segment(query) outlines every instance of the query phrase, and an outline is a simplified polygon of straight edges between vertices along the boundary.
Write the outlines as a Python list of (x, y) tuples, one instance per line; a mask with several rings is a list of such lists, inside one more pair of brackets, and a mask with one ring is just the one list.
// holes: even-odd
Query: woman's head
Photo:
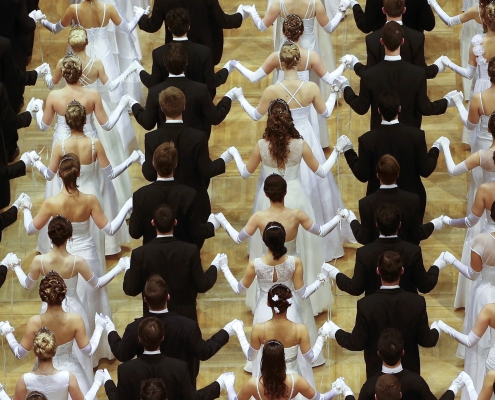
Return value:
[(48, 228), (48, 235), (52, 242), (54, 246), (59, 247), (66, 243), (68, 239), (72, 237), (72, 224), (64, 217), (60, 215), (56, 215), (49, 223)]
[(293, 69), (297, 67), (297, 65), (300, 61), (300, 54), (298, 46), (291, 42), (285, 42), (280, 51), (280, 60), (282, 69), (287, 70)]
[(79, 80), (82, 74), (82, 63), (79, 57), (70, 51), (62, 60), (62, 65), (61, 69), (63, 78), (65, 79), (67, 83), (72, 84), (76, 84)]
[(495, 31), (495, 3), (491, 2), (490, 3), (485, 6), (487, 7), (484, 7), (483, 18), (483, 22), (485, 26), (486, 24), (487, 29), (491, 31)]
[(69, 191), (73, 190), (77, 190), (77, 185), (76, 181), (80, 174), (80, 163), (79, 159), (77, 155), (73, 153), (68, 153), (61, 157), (59, 165), (59, 175), (63, 182), (65, 188)]
[(50, 271), (42, 278), (39, 289), (39, 293), (41, 300), (45, 302), (49, 305), (61, 305), (66, 296), (67, 288), (65, 283), (63, 279), (56, 271)]
[(269, 149), (271, 156), (277, 160), (277, 166), (282, 169), (287, 161), (290, 150), (289, 149), (289, 144), (291, 139), (301, 139), (302, 137), (297, 130), (294, 125), (293, 119), (289, 107), (285, 101), (281, 99), (276, 99), (269, 105), (267, 123), (263, 137), (263, 138), (269, 142)]
[(275, 399), (277, 398), (288, 397), (288, 389), (285, 383), (286, 375), (286, 369), (284, 349), (283, 344), (276, 340), (269, 340), (264, 344), (260, 368), (261, 377), (264, 388), (264, 393), (267, 397)]
[(36, 333), (33, 342), (33, 349), (34, 353), (38, 359), (42, 361), (46, 361), (51, 359), (55, 356), (57, 349), (55, 334), (48, 329), (43, 327)]
[(83, 132), (83, 129), (86, 122), (86, 111), (84, 106), (76, 100), (72, 100), (67, 106), (65, 116), (66, 122), (70, 129), (79, 132)]
[(269, 306), (272, 310), (274, 314), (285, 313), (292, 303), (292, 293), (290, 289), (286, 285), (280, 284), (276, 284), (269, 289), (267, 302)]
[(80, 25), (76, 25), (70, 29), (68, 40), (68, 43), (72, 48), (75, 52), (84, 51), (88, 42), (87, 33), (84, 27)]
[(287, 252), (287, 248), (284, 246), (286, 238), (286, 234), (285, 229), (279, 222), (274, 221), (267, 224), (263, 232), (263, 241), (268, 248), (272, 253), (274, 260), (280, 259)]
[(299, 40), (302, 35), (304, 31), (304, 27), (302, 19), (298, 15), (290, 14), (284, 19), (283, 26), (282, 30), (285, 37), (290, 41), (295, 42)]
[(265, 195), (269, 198), (272, 203), (279, 203), (283, 202), (285, 196), (287, 191), (287, 183), (283, 177), (277, 174), (272, 174), (266, 178), (264, 184), (264, 189)]
[(47, 397), (43, 394), (37, 391), (32, 391), (34, 392), (31, 392), (27, 395), (26, 400), (47, 400)]

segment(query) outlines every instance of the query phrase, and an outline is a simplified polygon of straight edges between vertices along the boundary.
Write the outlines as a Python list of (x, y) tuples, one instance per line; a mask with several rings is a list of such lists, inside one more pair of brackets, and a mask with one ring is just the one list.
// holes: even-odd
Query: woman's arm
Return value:
[(90, 357), (94, 354), (98, 347), (101, 336), (106, 323), (105, 317), (99, 314), (95, 314), (95, 329), (90, 340), (87, 335), (83, 320), (78, 314), (74, 314), (74, 319), (75, 339), (78, 346), (82, 353), (88, 357)]
[(14, 395), (13, 400), (25, 400), (27, 395), (27, 391), (26, 386), (24, 380), (24, 375), (21, 375), (17, 381)]
[(72, 400), (85, 400), (85, 398), (81, 391), (76, 378), (75, 377), (72, 372), (69, 372), (69, 386), (68, 388), (69, 394)]
[(323, 178), (327, 175), (335, 164), (338, 158), (339, 154), (335, 146), (330, 156), (323, 165), (319, 164), (318, 160), (316, 160), (312, 151), (308, 144), (304, 140), (303, 147), (303, 158), (306, 163), (311, 170), (318, 176)]
[(72, 5), (67, 8), (67, 9), (63, 17), (55, 24), (52, 23), (45, 18), (41, 19), (41, 23), (43, 26), (54, 34), (56, 34), (60, 32), (70, 25), (73, 19), (75, 7)]
[(233, 92), (240, 103), (245, 112), (250, 116), (250, 118), (256, 121), (260, 120), (263, 116), (267, 113), (270, 102), (267, 92), (272, 87), (268, 87), (263, 93), (262, 97), (258, 106), (258, 107), (254, 108), (247, 100), (244, 96), (242, 88), (238, 88)]
[(303, 271), (303, 266), (301, 260), (295, 256), (295, 271), (292, 279), (294, 284), (295, 292), (298, 297), (304, 300), (311, 296), (317, 289), (319, 289), (326, 280), (326, 277), (320, 273), (315, 281), (311, 285), (307, 286), (304, 284)]
[(253, 214), (248, 221), (245, 227), (239, 232), (234, 228), (232, 226), (222, 213), (217, 213), (219, 214), (215, 214), (215, 218), (222, 226), (226, 231), (231, 238), (235, 243), (239, 244), (251, 237), (258, 228), (257, 213)]
[(32, 235), (36, 233), (44, 227), (49, 221), (53, 214), (51, 211), (50, 199), (44, 200), (39, 211), (37, 215), (33, 218), (30, 209), (23, 209), (24, 219), (24, 225), (28, 235)]
[(50, 92), (47, 97), (44, 110), (40, 109), (37, 113), (37, 120), (40, 130), (47, 130), (52, 123), (55, 116), (55, 111), (54, 104), (55, 100), (58, 96), (58, 92)]
[(244, 275), (241, 281), (237, 281), (230, 270), (228, 266), (228, 261), (221, 263), (220, 268), (224, 274), (224, 275), (232, 289), (238, 295), (242, 293), (247, 290), (253, 282), (256, 275), (254, 268), (254, 264), (253, 261), (250, 261), (247, 267)]
[(243, 66), (240, 62), (234, 60), (230, 61), (235, 64), (235, 68), (246, 78), (251, 82), (256, 82), (260, 80), (265, 77), (278, 67), (279, 64), (278, 59), (278, 52), (275, 52), (270, 55), (266, 59), (262, 66), (255, 71), (254, 72)]
[(316, 19), (325, 32), (332, 33), (338, 26), (343, 18), (344, 14), (342, 8), (344, 11), (348, 8), (350, 4), (350, 0), (341, 0), (335, 16), (330, 20), (323, 5), (322, 1), (316, 1), (315, 6), (315, 15)]
[(91, 195), (90, 202), (91, 216), (96, 225), (106, 234), (112, 236), (116, 233), (123, 223), (128, 212), (132, 211), (132, 197), (127, 201), (121, 209), (116, 217), (110, 222), (107, 217), (104, 213), (98, 200), (95, 196)]
[(476, 57), (473, 51), (473, 45), (470, 46), (468, 66), (465, 68), (461, 67), (454, 63), (446, 56), (442, 56), (442, 63), (451, 69), (458, 74), (467, 79), (472, 79), (475, 73), (477, 65)]
[(442, 149), (444, 153), (447, 169), (450, 176), (456, 176), (467, 172), (471, 170), (480, 165), (480, 157), (479, 152), (474, 153), (470, 155), (467, 159), (456, 165), (451, 154), (450, 147), (450, 141), (446, 137), (442, 137), (437, 141), (439, 141)]
[(478, 396), (478, 400), (490, 400), (494, 392), (493, 390), (493, 386), (495, 382), (495, 370), (492, 370), (487, 372), (480, 392)]

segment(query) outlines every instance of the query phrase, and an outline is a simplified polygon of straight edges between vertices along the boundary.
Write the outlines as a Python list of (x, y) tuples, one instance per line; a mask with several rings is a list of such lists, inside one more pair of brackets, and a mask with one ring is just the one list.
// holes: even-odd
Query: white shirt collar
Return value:
[(382, 184), (381, 186), (380, 184), (380, 189), (387, 189), (396, 188), (397, 186), (397, 184), (392, 184), (388, 185)]
[(395, 235), (392, 235), (388, 236), (382, 235), (380, 233), (379, 238), (396, 238), (399, 236)]
[(393, 374), (401, 372), (403, 369), (402, 365), (400, 362), (399, 365), (395, 367), (391, 368), (384, 365), (382, 365), (382, 372), (385, 374)]
[(153, 355), (154, 354), (161, 354), (161, 351), (159, 350), (154, 351), (150, 351), (144, 350), (143, 354)]
[(380, 285), (380, 289), (397, 289), (401, 287), (399, 285), (395, 285), (389, 286), (382, 285), (381, 287)]
[(174, 178), (173, 177), (167, 178), (158, 177), (156, 180), (157, 181), (174, 181)]
[[(403, 25), (403, 21), (401, 19), (400, 21), (399, 20), (395, 21), (392, 21), (398, 23), (399, 25)], [(386, 23), (393, 22), (391, 21), (386, 21)], [(172, 40), (176, 40), (175, 38)]]
[[(166, 234), (164, 235), (157, 235), (156, 238), (162, 238), (169, 237), (173, 237), (173, 234)], [(150, 312), (159, 313), (161, 313), (162, 311), (152, 311), (150, 309)], [(167, 311), (164, 311), (163, 312), (167, 312), (168, 311), (168, 309), (166, 309)]]
[(169, 73), (169, 77), (185, 77), (185, 74), (184, 73), (177, 75), (176, 75)]
[(381, 124), (384, 125), (390, 125), (399, 124), (399, 120), (397, 119), (395, 119), (391, 121), (382, 120)]
[(173, 123), (177, 124), (179, 123), (183, 123), (183, 120), (168, 120), (167, 118), (166, 123), (174, 124)]
[(187, 36), (183, 36), (185, 37), (173, 37), (173, 41), (186, 41), (188, 40)]
[[(149, 310), (150, 313), (157, 314), (161, 314), (168, 313), (168, 308), (166, 308), (166, 309), (158, 311)], [(174, 235), (172, 235), (157, 235), (157, 237), (170, 237)]]
[[(394, 56), (386, 55), (385, 54), (384, 60), (389, 61), (396, 61), (401, 60), (401, 56), (399, 55)], [(168, 74), (170, 75), (168, 76), (174, 76), (172, 75)]]

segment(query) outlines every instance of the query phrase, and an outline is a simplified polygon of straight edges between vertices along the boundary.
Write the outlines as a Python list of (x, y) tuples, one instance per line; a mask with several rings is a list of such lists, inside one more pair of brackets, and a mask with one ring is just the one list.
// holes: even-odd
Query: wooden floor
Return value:
[[(210, 186), (213, 211), (224, 213), (238, 230), (250, 217), (257, 178), (242, 180), (232, 162), (225, 174), (213, 179)], [(245, 306), (243, 297), (236, 297), (221, 273), (216, 284), (206, 295), (200, 295), (198, 303), (199, 320), (204, 337), (208, 337), (234, 318), (243, 319), (249, 337), (252, 316)], [(446, 171), (444, 156), (440, 155), (436, 172), (424, 181), (428, 195), (425, 221), (443, 214), (455, 217), (465, 216), (467, 179), (465, 175), (451, 178)], [(225, 121), (214, 129), (210, 141), (211, 158), (217, 157), (229, 146), (236, 145), (246, 161), (254, 144), (262, 134), (266, 122), (253, 122), (236, 102)], [(273, 49), (272, 27), (262, 34), (255, 29), (252, 20), (248, 18), (240, 29), (225, 31), (224, 56), (220, 66), (230, 59), (237, 59), (253, 70), (257, 69)], [(337, 377), (343, 376), (357, 394), (366, 377), (362, 354), (341, 349), (330, 339), (324, 347), (325, 365), (314, 369), (317, 390), (325, 392)], [(444, 333), (435, 349), (421, 349), (423, 375), (436, 395), (441, 395), (463, 367), (463, 361), (455, 357), (456, 342)], [(9, 320), (16, 329), (16, 337), (20, 340), (27, 318), (39, 312), (40, 301), (36, 290), (27, 292), (20, 286), (14, 273), (10, 273), (0, 293), (0, 320)], [(458, 272), (449, 267), (441, 272), (438, 286), (426, 297), (430, 322), (440, 319), (461, 330), (464, 310), (454, 310), (453, 304)], [(238, 391), (249, 375), (241, 370), (245, 360), (235, 336), (215, 357), (201, 364), (198, 388), (210, 382), (223, 372), (234, 371), (237, 376), (236, 387)], [(451, 108), (442, 116), (424, 118), (423, 125), (429, 146), (442, 134), (451, 140), (453, 157), (458, 162), (468, 155), (461, 142), (462, 125), (456, 109)], [(437, 28), (426, 35), (426, 57), (429, 64), (443, 54), (458, 64), (460, 27), (448, 28), (437, 17)], [(216, 237), (207, 241), (202, 251), (203, 266), (207, 266), (217, 252), (227, 252), (232, 272), (240, 280), (247, 262), (246, 244), (236, 246), (220, 228)], [(122, 290), (122, 274), (107, 286), (114, 320), (118, 331), (122, 333), (126, 325), (141, 314), (141, 299), (126, 296)], [(328, 123), (332, 144), (340, 134), (347, 134), (356, 145), (357, 139), (369, 127), (369, 115), (359, 117), (341, 100)], [(12, 250), (22, 259), (25, 271), (36, 254), (36, 238), (26, 236), (20, 213), (19, 221), (5, 231), (0, 246), (0, 258)], [(41, 64), (41, 53), (52, 69), (66, 51), (67, 30), (55, 36), (42, 27), (37, 30), (31, 68)], [(337, 59), (349, 51), (365, 62), (364, 35), (357, 29), (350, 14), (332, 35), (333, 47)], [(429, 267), (441, 251), (448, 250), (460, 258), (465, 230), (446, 228), (422, 243), (424, 261)], [(357, 212), (358, 199), (364, 195), (366, 187), (354, 178), (342, 157), (339, 166), (333, 170), (347, 207)], [(18, 376), (31, 370), (35, 359), (32, 353), (22, 361), (15, 359), (2, 337), (4, 372), (0, 379), (12, 396)], [(335, 302), (332, 308), (332, 318), (342, 329), (351, 330), (354, 324), (357, 298), (343, 293), (328, 285), (321, 290), (333, 290)], [(45, 184), (41, 175), (28, 172), (27, 176), (11, 181), (13, 202), (22, 191), (28, 193), (34, 201), (33, 213), (37, 212), (43, 198)], [(22, 151), (45, 148), (44, 158), (52, 142), (52, 131), (40, 132), (33, 123), (31, 127), (20, 131), (19, 145)], [(233, 86), (242, 86), (247, 99), (254, 105), (271, 79), (265, 79), (255, 84), (250, 83), (235, 71), (218, 91), (220, 96)], [(461, 90), (461, 78), (449, 70), (428, 82), (430, 99), (436, 99), (454, 89)], [(151, 50), (164, 43), (163, 29), (155, 34), (139, 33), (145, 69), (151, 71)], [(52, 22), (59, 21), (68, 1), (40, 0), (40, 7)], [(342, 272), (352, 274), (356, 246), (347, 246), (343, 257), (336, 262)], [(121, 256), (129, 256), (132, 249), (140, 245), (140, 241), (134, 240), (118, 255), (107, 258), (107, 269), (113, 267)], [(462, 7), (462, 0), (439, 0), (440, 5), (451, 15), (456, 15)], [(28, 101), (33, 96), (45, 99), (48, 92), (40, 80), (36, 87), (28, 87), (25, 96)], [(138, 165), (133, 165), (130, 170), (134, 190), (146, 184)], [(108, 368), (115, 379), (118, 362), (101, 361), (100, 368)], [(133, 120), (133, 124), (142, 150), (145, 131)], [(221, 0), (225, 12), (234, 13), (238, 4), (231, 1)], [(353, 73), (345, 71), (353, 87), (358, 90), (359, 80)], [(256, 0), (255, 4), (262, 15), (267, 1)], [(328, 318), (325, 312), (316, 318), (318, 327)], [(105, 399), (103, 388), (97, 398)]]

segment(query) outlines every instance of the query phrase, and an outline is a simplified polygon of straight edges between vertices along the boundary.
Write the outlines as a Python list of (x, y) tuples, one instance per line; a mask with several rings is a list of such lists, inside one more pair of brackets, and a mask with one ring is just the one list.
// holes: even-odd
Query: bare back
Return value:
[[(57, 195), (47, 199), (43, 202), (42, 207), (43, 211), (51, 217), (58, 215), (62, 215), (70, 221), (73, 222), (85, 222), (92, 216), (92, 207), (94, 206), (94, 202), (99, 203), (95, 196), (82, 193), (83, 192), (78, 192), (72, 195), (68, 195), (62, 192)], [(35, 219), (35, 227), (36, 225), (36, 219), (38, 215)]]
[(84, 1), (79, 4), (70, 5), (62, 19), (62, 26), (68, 26), (73, 21), (86, 29), (106, 27), (110, 20), (116, 25), (119, 25), (122, 20), (113, 5), (101, 3), (97, 0), (92, 0), (92, 2)]
[(267, 224), (272, 221), (276, 221), (282, 224), (286, 232), (286, 242), (292, 241), (297, 235), (300, 222), (298, 213), (301, 210), (286, 208), (287, 207), (279, 208), (270, 207), (269, 209), (262, 211), (255, 212), (257, 227), (261, 233), (264, 231)]
[(76, 256), (68, 254), (67, 256), (63, 256), (58, 253), (52, 251), (45, 254), (39, 255), (34, 258), (32, 268), (36, 267), (44, 277), (49, 271), (55, 271), (65, 280), (72, 278), (77, 275), (76, 266), (77, 259), (81, 257)]
[(289, 348), (299, 344), (301, 341), (301, 334), (300, 332), (306, 329), (303, 324), (297, 324), (287, 319), (271, 319), (263, 323), (254, 324), (252, 333), (251, 344), (255, 349), (259, 349), (260, 345), (264, 344), (269, 340), (275, 339), (281, 342), (285, 348)]
[[(26, 327), (26, 331), (23, 340), (32, 334), (33, 339), (36, 332), (43, 327), (47, 328), (55, 334), (56, 340), (58, 346), (65, 344), (76, 338), (82, 325), (83, 330), (85, 329), (82, 319), (78, 314), (68, 313), (62, 311), (57, 314), (53, 313), (53, 315), (48, 308), (46, 313), (40, 315), (36, 315), (30, 318)], [(31, 345), (28, 349), (32, 349), (32, 338), (31, 341)]]

